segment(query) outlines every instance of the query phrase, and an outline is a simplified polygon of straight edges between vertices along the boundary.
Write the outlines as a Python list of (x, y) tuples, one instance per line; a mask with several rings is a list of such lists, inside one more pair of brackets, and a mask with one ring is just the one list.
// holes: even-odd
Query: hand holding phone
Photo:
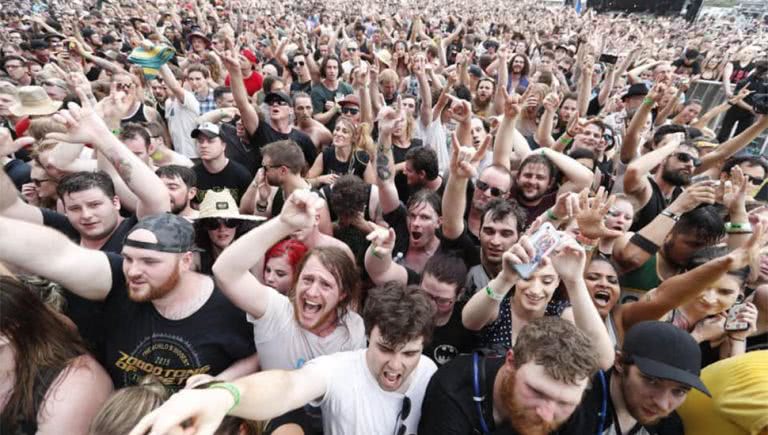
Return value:
[(534, 251), (534, 254), (529, 263), (523, 264), (516, 264), (513, 266), (515, 270), (522, 278), (527, 279), (539, 265), (543, 258), (547, 256), (558, 247), (562, 238), (559, 232), (547, 221), (531, 236), (530, 241)]

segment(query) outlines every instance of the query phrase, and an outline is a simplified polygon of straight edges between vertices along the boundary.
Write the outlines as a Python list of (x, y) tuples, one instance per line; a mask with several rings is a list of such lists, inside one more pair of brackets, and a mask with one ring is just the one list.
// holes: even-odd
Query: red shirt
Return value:
[[(244, 82), (248, 95), (251, 96), (260, 90), (261, 90), (263, 82), (263, 77), (259, 72), (254, 71), (250, 76), (244, 79)], [(225, 86), (230, 86), (230, 77), (228, 74), (225, 81)]]

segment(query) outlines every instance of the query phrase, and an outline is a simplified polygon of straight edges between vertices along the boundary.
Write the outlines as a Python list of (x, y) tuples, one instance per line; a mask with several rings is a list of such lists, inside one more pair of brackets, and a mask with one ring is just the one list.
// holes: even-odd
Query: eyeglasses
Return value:
[(134, 85), (133, 83), (116, 83), (116, 89), (126, 91), (132, 89)]
[(358, 108), (350, 107), (342, 107), (341, 111), (343, 115), (344, 114), (355, 115), (359, 113), (359, 109)]
[(455, 303), (455, 298), (444, 298), (435, 296), (427, 292), (427, 296), (439, 306), (446, 307), (451, 305)]
[(408, 417), (410, 413), (411, 409), (411, 401), (409, 397), (405, 396), (403, 400), (402, 408), (398, 416), (398, 424), (395, 433), (397, 435), (405, 435), (407, 428), (405, 421)]
[(507, 192), (495, 187), (492, 187), (488, 184), (480, 180), (476, 180), (476, 188), (483, 192), (490, 190), (491, 196), (495, 197), (499, 197), (503, 196), (507, 194)]
[(237, 228), (239, 224), (238, 220), (234, 219), (224, 218), (206, 218), (201, 220), (201, 224), (205, 230), (214, 230), (219, 229), (222, 225), (230, 229)]
[(692, 164), (696, 167), (700, 166), (701, 162), (700, 159), (697, 158), (687, 153), (681, 152), (675, 154), (675, 157), (682, 163), (694, 162)]
[(31, 181), (36, 187), (40, 187), (42, 183), (46, 182), (47, 181), (51, 181), (51, 179), (32, 179)]

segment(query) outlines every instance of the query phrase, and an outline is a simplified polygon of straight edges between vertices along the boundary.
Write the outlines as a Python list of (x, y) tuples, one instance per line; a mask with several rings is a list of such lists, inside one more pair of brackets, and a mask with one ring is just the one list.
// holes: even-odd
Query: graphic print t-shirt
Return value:
[(244, 313), (237, 309), (216, 287), (204, 305), (191, 315), (181, 320), (169, 320), (160, 315), (151, 302), (137, 303), (129, 299), (122, 267), (122, 257), (108, 253), (112, 270), (113, 284), (106, 301), (105, 318), (106, 345), (105, 355), (106, 367), (116, 388), (136, 385), (144, 376), (151, 374), (157, 377), (171, 390), (182, 389), (188, 377), (198, 374), (217, 375), (238, 360), (250, 356), (255, 352), (252, 333)]

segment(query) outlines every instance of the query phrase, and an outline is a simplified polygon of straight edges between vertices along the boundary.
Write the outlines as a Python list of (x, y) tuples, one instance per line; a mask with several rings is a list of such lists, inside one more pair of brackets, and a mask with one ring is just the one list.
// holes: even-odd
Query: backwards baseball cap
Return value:
[(275, 101), (283, 101), (290, 105), (294, 104), (293, 103), (292, 99), (287, 93), (280, 91), (276, 92), (272, 92), (268, 93), (265, 97), (264, 102), (268, 105)]
[[(148, 216), (142, 219), (135, 225), (127, 235), (123, 245), (143, 249), (148, 249), (161, 252), (176, 253), (183, 253), (197, 250), (194, 245), (195, 233), (193, 225), (190, 221), (180, 216), (168, 213), (165, 213)], [(142, 229), (151, 232), (156, 238), (157, 242), (147, 242), (134, 240), (130, 239), (130, 235), (134, 232)]]
[(201, 134), (203, 134), (210, 138), (215, 137), (220, 137), (220, 130), (218, 125), (209, 122), (205, 122), (197, 126), (191, 133), (191, 138), (197, 138)]
[(699, 346), (689, 333), (678, 328), (671, 323), (658, 321), (645, 321), (632, 326), (625, 335), (621, 352), (632, 361), (640, 371), (647, 376), (674, 381), (696, 389), (707, 395), (711, 396), (708, 390), (699, 377), (701, 366), (701, 354)]

